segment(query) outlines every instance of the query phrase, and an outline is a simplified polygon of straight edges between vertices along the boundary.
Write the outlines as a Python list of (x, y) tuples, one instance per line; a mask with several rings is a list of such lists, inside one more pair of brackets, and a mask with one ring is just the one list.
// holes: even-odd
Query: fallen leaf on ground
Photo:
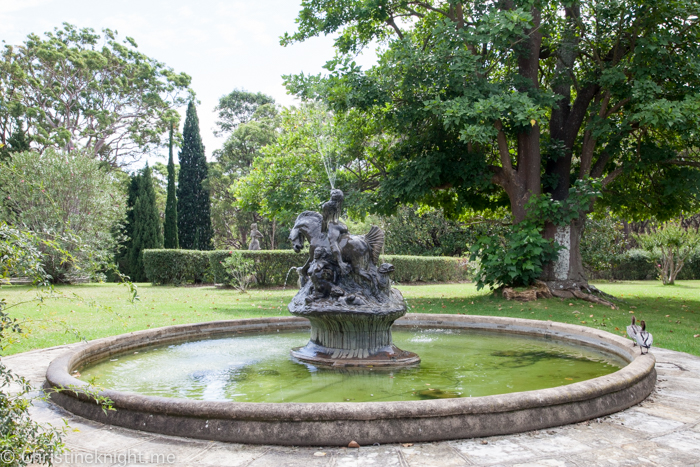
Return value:
[(405, 447), (411, 447), (415, 444), (411, 443), (402, 443), (402, 446)]
[(324, 452), (315, 452), (314, 455), (315, 456), (320, 457), (325, 456), (328, 454)]

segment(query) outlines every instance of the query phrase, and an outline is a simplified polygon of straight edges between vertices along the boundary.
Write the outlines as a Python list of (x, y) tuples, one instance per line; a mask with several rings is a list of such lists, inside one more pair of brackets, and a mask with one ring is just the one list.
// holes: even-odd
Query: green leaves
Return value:
[[(11, 159), (0, 166), (0, 188), (3, 217), (17, 226), (30, 230), (41, 240), (55, 242), (58, 248), (41, 248), (46, 257), (42, 264), (54, 281), (66, 281), (76, 277), (89, 277), (98, 272), (105, 262), (112, 262), (116, 241), (112, 233), (123, 220), (126, 209), (124, 197), (114, 176), (106, 171), (104, 166), (90, 155), (78, 150), (68, 154), (50, 149), (41, 154), (31, 151), (13, 154)], [(66, 257), (63, 251), (71, 253), (72, 257)]]
[(564, 226), (569, 225), (573, 221), (591, 210), (592, 204), (601, 194), (602, 183), (598, 180), (576, 180), (574, 186), (570, 188), (567, 198), (560, 201), (552, 199), (548, 194), (543, 194), (539, 196), (532, 196), (526, 205), (528, 221), (538, 225), (543, 225), (546, 221), (558, 226)]
[(479, 260), (479, 267), (477, 274), (477, 289), (480, 290), (486, 286), (493, 289), (505, 286), (528, 286), (541, 275), (545, 264), (557, 258), (558, 246), (551, 241), (543, 238), (537, 225), (527, 222), (522, 222), (513, 226), (511, 231), (505, 234), (502, 239), (497, 236), (480, 237), (472, 246), (470, 261)]
[(194, 102), (190, 101), (183, 130), (183, 142), (179, 156), (180, 167), (177, 191), (178, 237), (180, 246), (184, 249), (209, 250), (213, 248), (211, 242), (213, 234), (210, 212), (211, 207), (209, 190), (207, 185), (208, 167), (199, 129), (199, 122)]
[(228, 279), (228, 284), (242, 293), (246, 292), (249, 285), (254, 281), (255, 265), (255, 260), (245, 258), (238, 250), (230, 254), (222, 263), (223, 268)]
[(216, 123), (218, 130), (214, 132), (217, 136), (226, 135), (233, 131), (238, 125), (247, 123), (252, 120), (260, 120), (261, 116), (259, 110), (260, 106), (273, 105), (275, 102), (273, 98), (260, 92), (256, 93), (235, 89), (230, 93), (220, 98), (215, 110), (218, 114), (219, 119)]
[(116, 42), (116, 34), (109, 30), (102, 31), (108, 39), (101, 48), (97, 44), (102, 37), (89, 28), (81, 29), (65, 23), (63, 28), (46, 33), (43, 38), (31, 33), (24, 43), (16, 48), (7, 47), (0, 62), (0, 129), (3, 140), (11, 133), (10, 116), (21, 117), (28, 127), (34, 143), (40, 149), (50, 147), (66, 149), (85, 148), (97, 157), (114, 165), (121, 165), (138, 158), (162, 143), (161, 137), (167, 131), (169, 110), (186, 102), (190, 77), (183, 73), (178, 74), (163, 64), (139, 52), (134, 39), (128, 38), (122, 42)]
[(633, 236), (640, 247), (648, 252), (656, 263), (657, 270), (664, 285), (673, 285), (678, 274), (691, 254), (695, 252), (700, 246), (700, 232), (691, 228), (685, 229), (677, 223), (669, 222), (659, 226), (655, 231)]
[(255, 211), (268, 218), (282, 222), (291, 222), (299, 212), (316, 208), (327, 195), (330, 188), (318, 143), (318, 121), (329, 117), (322, 106), (306, 105), (299, 108), (285, 109), (281, 115), (281, 123), (282, 131), (275, 143), (261, 148), (259, 157), (255, 159), (248, 175), (238, 180), (231, 189), (238, 201), (238, 206), (245, 211)]

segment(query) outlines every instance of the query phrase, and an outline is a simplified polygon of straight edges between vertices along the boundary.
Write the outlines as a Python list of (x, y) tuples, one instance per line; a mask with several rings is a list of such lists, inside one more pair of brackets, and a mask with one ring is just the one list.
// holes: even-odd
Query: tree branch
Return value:
[(602, 187), (605, 188), (611, 183), (623, 172), (623, 168), (622, 167), (618, 167), (611, 172), (603, 179), (602, 183)]
[(501, 163), (504, 170), (504, 174), (508, 179), (512, 179), (514, 173), (512, 165), (511, 157), (506, 138), (505, 134), (502, 129), (502, 122), (498, 119), (494, 124), (494, 126), (498, 131), (497, 141), (500, 158)]

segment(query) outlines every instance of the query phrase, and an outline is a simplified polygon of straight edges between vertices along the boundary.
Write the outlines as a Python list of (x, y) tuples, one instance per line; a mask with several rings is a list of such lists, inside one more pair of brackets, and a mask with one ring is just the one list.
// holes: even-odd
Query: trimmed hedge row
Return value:
[[(208, 251), (160, 249), (156, 250), (144, 250), (144, 264), (148, 280), (155, 284), (210, 283), (226, 283), (230, 279), (221, 263), (232, 253), (228, 250)], [(434, 281), (444, 282), (469, 279), (467, 264), (464, 259), (448, 257), (428, 257), (389, 255), (382, 255), (380, 262), (391, 262), (395, 268), (393, 275), (395, 282)], [(255, 251), (239, 250), (243, 257), (253, 259), (255, 263), (256, 278), (259, 285), (283, 285), (291, 268), (303, 266), (308, 256), (306, 252), (298, 254), (291, 250), (261, 250)], [(289, 281), (296, 283), (297, 275), (291, 271)]]
[(385, 262), (393, 264), (395, 268), (393, 275), (393, 280), (397, 282), (414, 282), (418, 281), (427, 282), (443, 282), (465, 280), (469, 279), (467, 264), (467, 259), (448, 257), (430, 257), (398, 255), (382, 255), (380, 258), (380, 263)]
[(151, 283), (158, 284), (181, 284), (193, 282), (200, 283), (208, 281), (208, 275), (211, 251), (187, 250), (161, 249), (143, 250), (143, 259), (146, 276)]
[[(656, 279), (658, 274), (650, 255), (647, 251), (639, 249), (631, 249), (626, 252), (616, 259), (614, 267), (609, 271), (602, 271), (589, 273), (590, 279), (607, 279), (622, 280), (651, 280)], [(700, 250), (690, 255), (676, 279), (683, 280), (696, 280), (700, 279)]]

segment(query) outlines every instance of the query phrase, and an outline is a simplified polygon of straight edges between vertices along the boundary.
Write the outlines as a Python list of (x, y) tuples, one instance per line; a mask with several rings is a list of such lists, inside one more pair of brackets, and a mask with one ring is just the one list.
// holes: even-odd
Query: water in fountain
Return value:
[(540, 389), (570, 384), (609, 374), (626, 365), (619, 357), (553, 339), (543, 340), (512, 334), (431, 329), (395, 331), (394, 338), (397, 344), (420, 353), (422, 362), (415, 366), (390, 368), (326, 368), (300, 362), (290, 356), (288, 348), (303, 345), (309, 333), (293, 332), (229, 337), (157, 346), (115, 356), (81, 370), (83, 380), (94, 379), (95, 384), (112, 389), (147, 395), (205, 400), (226, 400), (244, 402), (342, 402), (403, 401), (481, 396)]
[(335, 182), (337, 178), (337, 164), (333, 155), (332, 149), (330, 147), (330, 137), (323, 135), (317, 135), (316, 138), (319, 152), (321, 155), (325, 171), (332, 190), (335, 188)]
[(288, 282), (288, 277), (292, 270), (297, 270), (297, 268), (295, 267), (290, 267), (286, 275), (282, 290), (284, 291), (286, 288), (287, 280)]

